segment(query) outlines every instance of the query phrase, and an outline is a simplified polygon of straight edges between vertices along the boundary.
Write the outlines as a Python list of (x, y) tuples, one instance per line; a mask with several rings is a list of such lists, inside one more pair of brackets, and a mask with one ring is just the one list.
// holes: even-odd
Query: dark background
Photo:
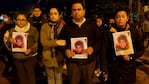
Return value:
[[(65, 18), (70, 17), (71, 14), (70, 13), (71, 4), (73, 0), (0, 0), (0, 14), (4, 12), (8, 12), (12, 14), (12, 15), (17, 13), (18, 12), (24, 12), (28, 14), (31, 12), (31, 7), (32, 9), (33, 5), (38, 4), (42, 6), (44, 14), (45, 12), (46, 14), (48, 7), (55, 5), (53, 6), (55, 6), (59, 7), (63, 12), (64, 19)], [(113, 18), (113, 14), (115, 9), (119, 8), (120, 6), (124, 6), (128, 7), (129, 5), (129, 0), (81, 0), (85, 2), (84, 3), (86, 7), (86, 16), (90, 18), (93, 18), (97, 16), (98, 15), (102, 15), (104, 17), (109, 18)], [(133, 7), (132, 5), (133, 12), (136, 12), (137, 7), (137, 3), (135, 3), (139, 0), (133, 0)], [(149, 0), (140, 0), (142, 4), (142, 6), (147, 2), (149, 2)]]

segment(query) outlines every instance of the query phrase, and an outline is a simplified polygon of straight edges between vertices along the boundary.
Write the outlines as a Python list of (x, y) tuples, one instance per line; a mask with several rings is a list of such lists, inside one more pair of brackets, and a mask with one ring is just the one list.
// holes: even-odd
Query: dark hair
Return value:
[(124, 41), (128, 42), (127, 37), (128, 36), (121, 34), (123, 35), (119, 35), (117, 39), (118, 41), (119, 43), (120, 41), (121, 40), (126, 40)]
[(80, 41), (75, 42), (75, 46), (79, 46), (78, 45), (82, 47), (84, 47), (83, 42), (79, 40)]
[(19, 15), (24, 15), (26, 18), (27, 20), (27, 14), (23, 13), (24, 12), (20, 12), (16, 14), (16, 20)]
[(13, 15), (7, 12), (3, 12), (2, 15), (8, 15), (6, 16), (10, 17), (11, 20), (13, 16), (11, 16)]
[(83, 9), (85, 9), (85, 6), (81, 0), (75, 0), (73, 1), (71, 6), (74, 4), (78, 3), (82, 5)]
[(123, 11), (126, 12), (127, 16), (129, 16), (130, 12), (128, 8), (129, 7), (121, 7), (117, 9), (114, 14), (116, 17), (116, 15), (119, 11)]
[(3, 14), (9, 16), (7, 17), (12, 17), (12, 15), (10, 13), (6, 12), (2, 13)]
[(18, 39), (22, 41), (23, 41), (23, 36), (21, 35), (17, 35), (15, 38), (15, 40), (19, 40)]
[(99, 19), (103, 19), (103, 16), (99, 14), (96, 16), (96, 19), (101, 18)]
[(61, 13), (61, 12), (60, 8), (56, 7), (57, 6), (53, 6), (49, 8), (49, 13), (52, 8), (56, 8), (56, 9), (59, 13), (60, 15)]
[(36, 5), (34, 6), (33, 6), (32, 10), (36, 9), (34, 8), (39, 8), (41, 11), (42, 9), (40, 5)]

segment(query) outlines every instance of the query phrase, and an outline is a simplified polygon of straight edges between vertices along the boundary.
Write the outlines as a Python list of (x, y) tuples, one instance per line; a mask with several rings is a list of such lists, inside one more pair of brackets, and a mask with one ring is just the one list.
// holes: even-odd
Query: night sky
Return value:
[(27, 11), (25, 10), (29, 9), (38, 2), (41, 1), (42, 4), (41, 5), (45, 6), (45, 5), (49, 6), (50, 5), (56, 5), (62, 7), (63, 7), (66, 3), (67, 5), (66, 0), (0, 0), (0, 12), (3, 11), (18, 11), (16, 10), (21, 11)]
[(13, 11), (22, 10), (31, 5), (34, 3), (36, 3), (37, 0), (0, 0), (0, 10), (3, 11)]

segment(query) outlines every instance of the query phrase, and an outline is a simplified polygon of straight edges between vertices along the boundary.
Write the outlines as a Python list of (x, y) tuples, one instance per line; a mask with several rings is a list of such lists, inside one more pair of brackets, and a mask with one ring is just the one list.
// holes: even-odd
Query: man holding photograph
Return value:
[[(94, 71), (96, 67), (96, 57), (99, 52), (101, 48), (100, 39), (100, 34), (97, 29), (96, 24), (94, 24), (89, 21), (85, 18), (85, 8), (82, 2), (77, 1), (72, 3), (71, 14), (72, 18), (73, 18), (71, 22), (70, 23), (65, 25), (60, 34), (60, 39), (65, 39), (66, 41), (65, 53), (67, 57), (66, 61), (67, 65), (68, 74), (69, 76), (70, 84), (80, 84), (80, 81), (83, 84), (93, 84), (93, 80), (92, 79)], [(88, 45), (86, 50), (85, 50), (87, 57), (86, 59), (82, 58), (73, 58), (75, 55), (75, 51), (74, 53), (71, 47), (71, 39), (74, 38), (85, 38), (87, 37), (87, 45)]]

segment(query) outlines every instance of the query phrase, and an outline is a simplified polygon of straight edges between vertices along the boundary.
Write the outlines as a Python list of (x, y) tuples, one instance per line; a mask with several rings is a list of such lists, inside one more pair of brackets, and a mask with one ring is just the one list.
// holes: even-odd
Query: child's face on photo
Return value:
[(119, 44), (121, 48), (125, 48), (127, 46), (127, 42), (125, 40), (121, 40), (120, 39)]
[(19, 46), (19, 47), (23, 45), (23, 44), (22, 40), (18, 39), (16, 41), (17, 46)]
[(79, 45), (77, 45), (76, 48), (76, 52), (78, 53), (82, 53), (83, 49), (83, 47)]

